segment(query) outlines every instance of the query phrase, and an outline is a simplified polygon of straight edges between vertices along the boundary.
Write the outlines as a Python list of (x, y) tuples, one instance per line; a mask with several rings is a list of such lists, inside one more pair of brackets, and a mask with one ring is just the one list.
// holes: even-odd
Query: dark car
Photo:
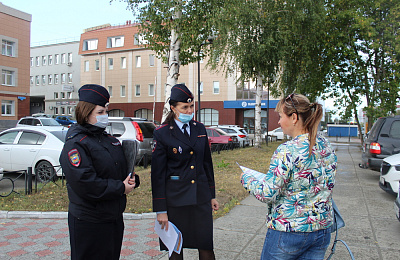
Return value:
[(153, 132), (156, 127), (154, 123), (144, 118), (128, 117), (109, 117), (109, 123), (106, 129), (108, 133), (114, 136), (121, 141), (128, 140), (135, 140), (139, 141), (139, 150), (136, 159), (138, 163), (142, 163), (146, 160), (150, 161), (152, 154), (153, 136)]
[(58, 116), (54, 119), (60, 124), (63, 125), (70, 125), (76, 123), (75, 119), (74, 121), (70, 116)]
[(389, 156), (400, 152), (400, 116), (395, 116), (393, 117), (382, 117), (377, 120), (371, 129), (367, 137), (365, 138), (362, 156), (362, 164), (360, 164), (360, 167), (368, 168), (379, 171), (381, 167), (383, 159)]

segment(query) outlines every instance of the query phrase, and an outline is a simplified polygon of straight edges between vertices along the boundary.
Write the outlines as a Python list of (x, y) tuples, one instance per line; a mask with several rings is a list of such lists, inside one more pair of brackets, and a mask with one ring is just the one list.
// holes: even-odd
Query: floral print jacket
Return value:
[(312, 155), (309, 157), (309, 141), (308, 134), (302, 134), (280, 145), (274, 153), (267, 174), (252, 172), (243, 174), (241, 181), (243, 186), (260, 201), (268, 203), (267, 228), (287, 232), (311, 232), (328, 228), (333, 224), (333, 210), (331, 200), (331, 195), (335, 180), (337, 157), (328, 140), (321, 135), (317, 135), (316, 144), (312, 150)]

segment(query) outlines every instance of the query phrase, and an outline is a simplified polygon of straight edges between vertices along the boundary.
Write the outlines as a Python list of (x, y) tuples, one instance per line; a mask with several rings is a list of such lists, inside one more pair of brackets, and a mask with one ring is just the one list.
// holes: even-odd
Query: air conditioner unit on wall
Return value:
[(68, 62), (67, 65), (68, 66), (72, 66), (72, 62)]

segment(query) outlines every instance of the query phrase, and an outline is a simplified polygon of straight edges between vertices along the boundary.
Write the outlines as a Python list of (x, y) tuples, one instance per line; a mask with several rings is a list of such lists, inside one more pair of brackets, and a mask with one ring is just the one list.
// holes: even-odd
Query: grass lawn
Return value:
[[(242, 165), (261, 172), (266, 172), (268, 168), (271, 156), (277, 147), (281, 142), (269, 143), (268, 147), (264, 144), (259, 148), (250, 147), (224, 151), (217, 153), (213, 153), (214, 170), (216, 185), (216, 197), (220, 205), (220, 209), (216, 212), (214, 217), (217, 218), (224, 215), (249, 194), (244, 189), (241, 185), (239, 179), (241, 171), (236, 162)], [(61, 180), (57, 180), (57, 186), (53, 183), (49, 183), (37, 193), (29, 195), (23, 195), (25, 191), (20, 191), (21, 195), (14, 193), (10, 197), (0, 198), (0, 209), (6, 211), (68, 211), (68, 199), (66, 187), (62, 185)], [(150, 177), (150, 168), (136, 167), (136, 173), (141, 177), (141, 186), (128, 195), (127, 206), (125, 212), (132, 213), (139, 213), (152, 212), (152, 201)]]

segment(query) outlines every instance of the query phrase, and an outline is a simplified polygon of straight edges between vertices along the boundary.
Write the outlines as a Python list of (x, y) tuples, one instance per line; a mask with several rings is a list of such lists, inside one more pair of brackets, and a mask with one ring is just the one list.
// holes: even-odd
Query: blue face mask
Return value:
[(100, 128), (106, 128), (106, 127), (108, 124), (108, 115), (99, 115), (101, 116), (96, 116), (97, 121), (94, 125)]
[(180, 113), (178, 118), (182, 123), (186, 123), (190, 122), (193, 118), (194, 117), (194, 113), (190, 114), (191, 115)]

